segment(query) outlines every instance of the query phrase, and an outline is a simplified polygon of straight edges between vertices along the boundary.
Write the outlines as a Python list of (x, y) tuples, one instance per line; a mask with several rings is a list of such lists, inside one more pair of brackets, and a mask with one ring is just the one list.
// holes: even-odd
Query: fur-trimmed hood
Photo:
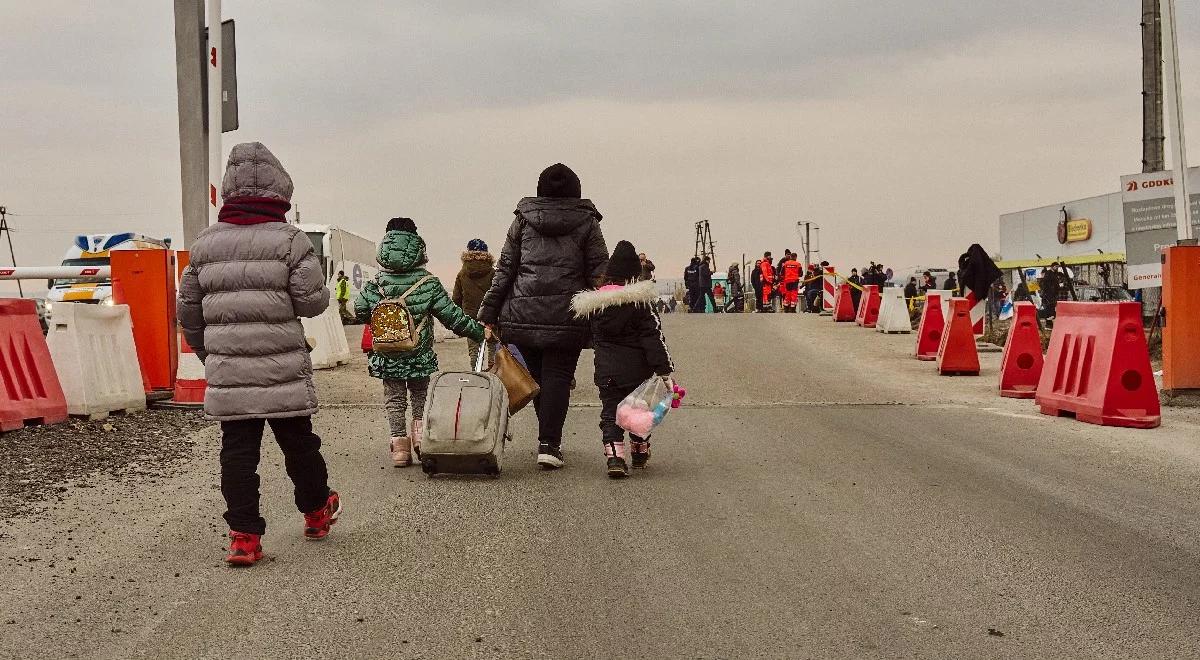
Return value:
[(494, 268), (494, 256), (488, 252), (482, 251), (464, 251), (461, 257), (463, 265), (462, 272), (468, 277), (474, 279), (479, 279), (486, 278), (490, 281)]
[(462, 252), (461, 259), (463, 263), (471, 261), (481, 261), (494, 262), (494, 257), (490, 252), (482, 251), (469, 251), (471, 250)]
[(642, 281), (625, 285), (606, 285), (597, 290), (582, 291), (573, 296), (571, 306), (573, 312), (577, 318), (587, 318), (609, 308), (628, 304), (650, 306), (657, 298), (656, 283), (652, 281)]

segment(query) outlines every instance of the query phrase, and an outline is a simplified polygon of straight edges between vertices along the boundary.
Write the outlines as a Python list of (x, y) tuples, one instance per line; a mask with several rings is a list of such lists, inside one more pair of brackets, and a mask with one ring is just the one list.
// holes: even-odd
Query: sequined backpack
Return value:
[(382, 299), (372, 311), (370, 326), (371, 336), (371, 351), (383, 353), (400, 353), (412, 351), (417, 347), (427, 317), (421, 318), (419, 322), (415, 322), (412, 314), (405, 302), (407, 297), (427, 281), (434, 277), (430, 274), (422, 278), (397, 297)]

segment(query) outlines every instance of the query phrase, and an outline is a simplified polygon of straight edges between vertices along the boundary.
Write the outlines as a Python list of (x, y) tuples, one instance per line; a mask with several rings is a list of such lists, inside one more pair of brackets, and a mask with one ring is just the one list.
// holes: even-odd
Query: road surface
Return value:
[[(203, 430), (185, 470), (163, 479), (104, 478), (96, 487), (73, 489), (43, 514), (9, 521), (0, 540), (0, 657), (297, 658), (866, 658), (1199, 657), (1200, 646), (1200, 417), (1170, 410), (1162, 428), (1150, 431), (1103, 428), (1037, 415), (1031, 403), (995, 397), (997, 355), (985, 355), (980, 378), (938, 378), (932, 365), (911, 359), (912, 336), (888, 336), (806, 315), (673, 316), (664, 325), (689, 398), (657, 434), (650, 468), (618, 483), (604, 478), (589, 353), (585, 353), (565, 441), (567, 469), (549, 474), (535, 469), (532, 412), (514, 417), (515, 434), (501, 479), (426, 478), (417, 470), (388, 467), (379, 386), (356, 365), (319, 375), (325, 408), (317, 418), (335, 486), (343, 495), (347, 513), (325, 543), (304, 541), (277, 449), (266, 444), (263, 464), (268, 560), (251, 569), (226, 568), (213, 429)], [(466, 367), (464, 343), (439, 344), (444, 366)]]

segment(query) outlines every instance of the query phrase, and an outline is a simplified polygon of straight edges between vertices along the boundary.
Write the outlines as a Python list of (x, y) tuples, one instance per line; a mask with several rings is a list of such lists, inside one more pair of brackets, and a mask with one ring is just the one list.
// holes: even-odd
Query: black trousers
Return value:
[(557, 448), (561, 446), (562, 436), (570, 399), (570, 390), (581, 352), (581, 348), (548, 347), (543, 349), (518, 344), (518, 349), (524, 358), (531, 374), (540, 387), (540, 393), (533, 401), (539, 424), (539, 444)]
[[(599, 392), (602, 405), (599, 425), (602, 433), (602, 441), (606, 446), (610, 443), (623, 441), (626, 433), (616, 422), (616, 411), (618, 406), (623, 399), (640, 386), (640, 384), (624, 387), (606, 387), (600, 388)], [(649, 438), (642, 438), (631, 433), (629, 434), (630, 440), (636, 443), (646, 442)]]
[(311, 417), (293, 417), (291, 418), (253, 419), (222, 422), (221, 475), (221, 490), (228, 506), (224, 517), (232, 531), (261, 535), (265, 533), (266, 523), (259, 513), (259, 477), (257, 470), (265, 424), (269, 423), (276, 440), (284, 454), (286, 471), (293, 482), (296, 508), (303, 513), (315, 511), (325, 504), (330, 492), (327, 482), (327, 468), (320, 451), (321, 440), (312, 430)]

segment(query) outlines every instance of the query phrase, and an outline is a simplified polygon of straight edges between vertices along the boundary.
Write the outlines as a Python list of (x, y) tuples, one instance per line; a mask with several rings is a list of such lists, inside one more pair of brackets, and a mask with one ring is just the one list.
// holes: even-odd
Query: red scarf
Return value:
[(291, 208), (290, 202), (276, 199), (257, 197), (236, 197), (226, 200), (218, 215), (219, 221), (237, 225), (247, 225), (274, 222), (286, 222), (285, 212)]

